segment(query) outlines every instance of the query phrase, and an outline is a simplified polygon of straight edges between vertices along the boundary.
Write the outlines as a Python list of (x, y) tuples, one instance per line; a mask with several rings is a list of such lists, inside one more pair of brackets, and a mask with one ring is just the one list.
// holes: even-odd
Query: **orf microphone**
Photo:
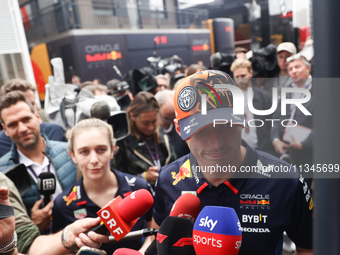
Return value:
[(38, 189), (40, 194), (44, 196), (44, 206), (45, 206), (49, 203), (51, 199), (51, 195), (55, 193), (56, 185), (56, 179), (54, 174), (50, 172), (42, 172), (38, 177), (38, 184), (37, 182)]
[(169, 217), (165, 218), (160, 227), (156, 237), (156, 247), (159, 255), (195, 255), (195, 252), (193, 246), (192, 232), (194, 223), (190, 219), (169, 216)]
[[(100, 210), (96, 213), (102, 220), (101, 224), (94, 227), (85, 233), (92, 231), (101, 234), (108, 234), (108, 231), (114, 238), (116, 242), (120, 240), (131, 231), (132, 227), (136, 224), (138, 218), (144, 214), (150, 209), (153, 204), (153, 198), (151, 194), (148, 190), (144, 189), (140, 189), (131, 193), (130, 195), (123, 199), (119, 196), (112, 200)], [(75, 251), (77, 247), (75, 243), (73, 243), (70, 249), (71, 252)]]
[(200, 199), (196, 196), (190, 193), (185, 193), (179, 197), (174, 203), (169, 216), (179, 217), (191, 219), (193, 221), (195, 221), (200, 211), (201, 204)]
[(120, 196), (111, 201), (105, 206), (96, 213), (101, 219), (114, 238), (118, 241), (131, 231), (132, 227), (136, 224), (137, 218), (141, 216), (147, 212), (151, 207), (153, 203), (153, 198), (151, 194), (147, 189), (141, 189), (131, 193), (131, 194), (123, 200)]
[(214, 206), (205, 206), (198, 216), (193, 228), (193, 245), (197, 255), (213, 254), (220, 255), (218, 254), (238, 255), (241, 246), (242, 238), (241, 226), (237, 215), (234, 208)]

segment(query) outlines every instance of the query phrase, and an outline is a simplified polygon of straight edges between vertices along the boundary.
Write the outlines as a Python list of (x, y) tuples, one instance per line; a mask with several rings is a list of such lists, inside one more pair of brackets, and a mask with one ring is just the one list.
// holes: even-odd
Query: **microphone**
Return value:
[[(120, 240), (131, 231), (132, 227), (136, 224), (138, 218), (144, 214), (150, 209), (153, 204), (153, 198), (151, 194), (148, 190), (144, 189), (140, 189), (133, 192), (123, 200), (121, 196), (118, 196), (112, 200), (96, 213), (101, 218), (102, 222), (85, 233), (86, 234), (91, 231), (93, 231), (97, 233), (106, 235), (111, 234), (114, 238), (116, 242)], [(73, 243), (70, 249), (71, 253), (77, 249), (76, 243)]]
[(56, 179), (54, 174), (50, 172), (42, 172), (38, 177), (38, 181), (37, 186), (40, 194), (44, 196), (44, 206), (45, 206), (49, 203), (51, 199), (51, 195), (55, 193), (56, 185)]
[(220, 254), (237, 255), (240, 250), (242, 239), (241, 225), (234, 209), (229, 207), (209, 206), (205, 206), (198, 216), (193, 228), (193, 245), (197, 255), (214, 254)]
[[(145, 189), (141, 189), (131, 193), (129, 196), (123, 199), (119, 196), (114, 199), (101, 209), (97, 213), (106, 227), (109, 231), (112, 236), (118, 241), (128, 234), (137, 221), (137, 218), (146, 213), (150, 209), (153, 204), (153, 198), (149, 191)], [(99, 225), (99, 228), (103, 228), (103, 225)]]
[[(201, 204), (200, 199), (196, 196), (190, 193), (184, 193), (177, 199), (173, 205), (171, 210), (169, 216), (185, 218), (192, 220), (194, 222), (198, 215), (200, 211)], [(145, 255), (157, 255), (156, 244), (156, 238), (149, 246), (145, 252)]]
[[(153, 204), (153, 197), (149, 191), (145, 189), (141, 189), (133, 192), (118, 204), (118, 212), (119, 214), (122, 218), (123, 219), (128, 222), (132, 221), (138, 218), (149, 210)], [(97, 213), (100, 218), (100, 213), (103, 209)]]
[(192, 220), (186, 218), (182, 218), (169, 216), (165, 219), (160, 226), (159, 230), (156, 237), (156, 247), (159, 255), (195, 255), (195, 250), (194, 252), (192, 234), (194, 224)]
[(113, 254), (114, 255), (142, 255), (142, 253), (138, 251), (132, 249), (126, 248), (120, 248), (116, 250), (115, 251)]
[(194, 222), (198, 215), (200, 211), (201, 205), (200, 199), (196, 196), (190, 193), (185, 193), (179, 197), (174, 203), (169, 216), (179, 217), (191, 219)]

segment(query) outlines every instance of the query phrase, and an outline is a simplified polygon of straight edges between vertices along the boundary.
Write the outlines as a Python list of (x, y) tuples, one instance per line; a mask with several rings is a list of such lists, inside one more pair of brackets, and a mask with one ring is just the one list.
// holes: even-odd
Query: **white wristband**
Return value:
[(66, 238), (66, 231), (68, 227), (67, 225), (63, 230), (62, 233), (61, 237), (61, 241), (63, 245), (66, 249), (70, 249), (70, 245), (67, 243)]

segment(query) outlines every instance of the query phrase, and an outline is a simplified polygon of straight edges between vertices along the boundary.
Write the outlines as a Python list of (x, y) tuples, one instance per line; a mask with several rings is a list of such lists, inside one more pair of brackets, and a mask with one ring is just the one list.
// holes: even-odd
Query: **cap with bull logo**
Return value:
[(174, 99), (176, 117), (179, 123), (180, 127), (181, 136), (183, 140), (188, 140), (196, 133), (203, 128), (214, 123), (214, 121), (222, 120), (226, 120), (234, 125), (239, 125), (244, 126), (246, 116), (233, 114), (234, 100), (243, 95), (236, 95), (233, 90), (233, 94), (229, 85), (236, 86), (234, 82), (230, 76), (222, 71), (212, 70), (206, 70), (204, 71), (199, 71), (183, 80), (176, 89)]

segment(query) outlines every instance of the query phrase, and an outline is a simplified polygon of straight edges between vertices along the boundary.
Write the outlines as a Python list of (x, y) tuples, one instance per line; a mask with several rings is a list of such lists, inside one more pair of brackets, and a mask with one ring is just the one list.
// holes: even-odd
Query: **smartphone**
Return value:
[(80, 248), (76, 255), (107, 255), (106, 251), (94, 248), (86, 247), (88, 246), (84, 246)]

